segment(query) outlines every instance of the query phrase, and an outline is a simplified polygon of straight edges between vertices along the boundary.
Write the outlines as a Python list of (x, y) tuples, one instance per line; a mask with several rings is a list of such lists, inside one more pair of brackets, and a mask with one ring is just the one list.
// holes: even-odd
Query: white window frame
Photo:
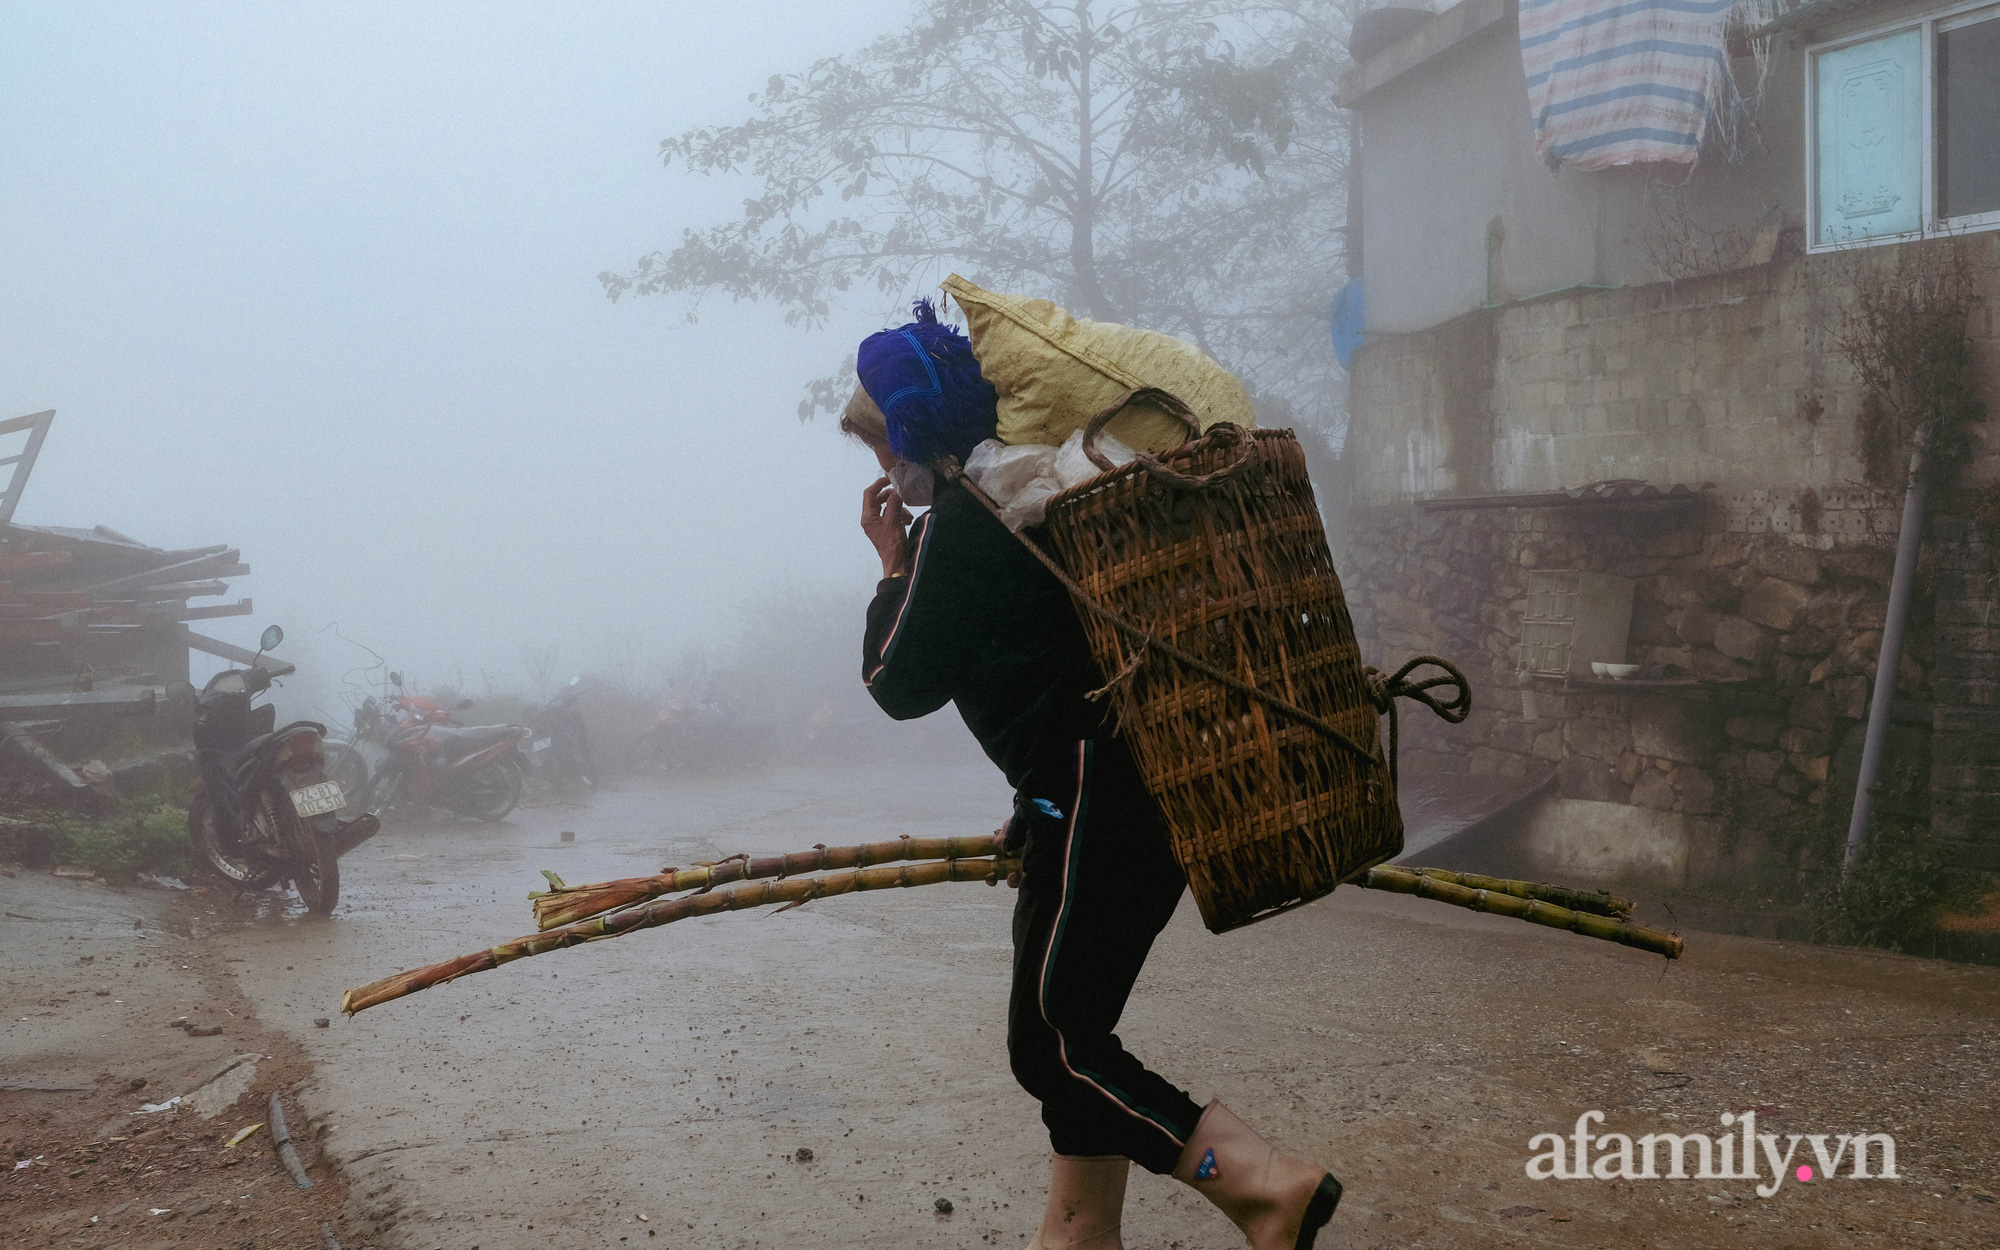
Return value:
[[(1821, 253), (1892, 244), (2000, 228), (2000, 210), (1941, 220), (1937, 217), (1936, 154), (1937, 145), (1935, 60), (1939, 34), (1985, 20), (2000, 19), (2000, 5), (1991, 0), (1972, 0), (1920, 17), (1908, 17), (1807, 46), (1805, 60), (1805, 180), (1807, 207), (1807, 252)], [(1920, 30), (1921, 97), (1922, 103), (1920, 229), (1894, 234), (1820, 242), (1819, 191), (1817, 160), (1819, 142), (1818, 55), (1910, 30)]]

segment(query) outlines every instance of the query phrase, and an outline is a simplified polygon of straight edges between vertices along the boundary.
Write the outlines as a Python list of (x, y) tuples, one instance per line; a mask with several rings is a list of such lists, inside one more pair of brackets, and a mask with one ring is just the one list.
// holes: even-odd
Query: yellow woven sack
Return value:
[[(954, 274), (941, 284), (965, 314), (973, 349), (983, 375), (999, 392), (997, 437), (1009, 444), (1035, 443), (1057, 445), (1124, 393), (1142, 387), (1157, 387), (1183, 399), (1204, 426), (1225, 421), (1254, 429), (1255, 415), (1241, 382), (1198, 349), (1170, 335), (1116, 324), (1077, 319), (1052, 302), (990, 293)], [(1184, 425), (1157, 409), (1135, 405), (1109, 423), (1108, 430), (1134, 449), (1162, 451), (1179, 445), (1186, 437)]]

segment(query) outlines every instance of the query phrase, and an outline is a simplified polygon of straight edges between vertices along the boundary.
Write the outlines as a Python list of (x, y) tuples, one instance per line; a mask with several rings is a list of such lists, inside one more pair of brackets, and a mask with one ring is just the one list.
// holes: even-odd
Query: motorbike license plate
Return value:
[(532, 745), (532, 749), (537, 750), (545, 750), (549, 749), (552, 743), (552, 738), (542, 738), (534, 741)]
[(300, 817), (311, 817), (338, 811), (346, 805), (345, 795), (337, 782), (327, 781), (290, 791), (290, 798), (296, 812)]

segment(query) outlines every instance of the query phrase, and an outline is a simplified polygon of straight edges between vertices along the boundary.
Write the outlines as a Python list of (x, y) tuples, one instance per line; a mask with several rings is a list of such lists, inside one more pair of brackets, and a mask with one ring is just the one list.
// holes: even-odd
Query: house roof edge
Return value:
[(1454, 48), (1492, 26), (1515, 15), (1517, 0), (1465, 0), (1439, 13), (1424, 26), (1353, 67), (1342, 77), (1336, 100), (1342, 108), (1355, 108), (1371, 93)]

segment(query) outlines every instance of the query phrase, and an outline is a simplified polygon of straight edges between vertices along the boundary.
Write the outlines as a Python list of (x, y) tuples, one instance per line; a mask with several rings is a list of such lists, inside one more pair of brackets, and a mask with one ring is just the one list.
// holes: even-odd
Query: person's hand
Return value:
[(906, 553), (906, 530), (912, 519), (886, 475), (877, 479), (864, 490), (861, 526), (880, 555), (884, 577), (904, 575), (908, 572)]

